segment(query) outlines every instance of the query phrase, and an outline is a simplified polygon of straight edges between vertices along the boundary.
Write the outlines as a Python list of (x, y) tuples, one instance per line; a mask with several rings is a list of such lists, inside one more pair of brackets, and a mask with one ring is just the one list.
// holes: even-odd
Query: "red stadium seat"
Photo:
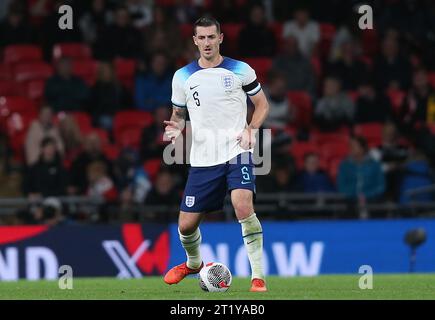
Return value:
[(331, 44), (336, 32), (336, 28), (333, 24), (327, 23), (322, 23), (319, 25), (320, 31), (319, 51), (322, 56), (324, 56), (328, 55), (330, 50)]
[(92, 52), (90, 47), (84, 44), (80, 43), (58, 43), (53, 48), (53, 60), (57, 60), (63, 57), (68, 57), (75, 60), (88, 60), (92, 59)]
[(369, 123), (364, 123), (356, 125), (354, 129), (355, 134), (362, 136), (367, 139), (367, 144), (368, 142), (369, 147), (375, 147), (381, 144), (382, 142), (382, 137), (383, 123), (371, 122)]
[(355, 90), (353, 91), (347, 91), (347, 94), (351, 100), (352, 100), (355, 104), (359, 96), (359, 92)]
[(321, 157), (325, 159), (327, 162), (331, 162), (333, 159), (338, 158), (342, 159), (342, 158), (346, 157), (349, 153), (349, 143), (346, 141), (337, 141), (333, 142), (331, 141), (320, 146), (319, 150), (320, 150)]
[(190, 23), (184, 23), (179, 26), (181, 34), (181, 35), (183, 38), (184, 39), (191, 38), (193, 35), (193, 25)]
[(361, 62), (362, 62), (370, 69), (372, 69), (373, 65), (373, 59), (371, 57), (367, 56), (364, 56), (360, 57)]
[(146, 161), (143, 166), (144, 170), (148, 173), (149, 176), (151, 181), (154, 183), (158, 173), (162, 164), (162, 160), (159, 158), (155, 158), (157, 159), (151, 159)]
[(429, 72), (428, 71), (427, 76), (428, 81), (432, 88), (435, 88), (435, 72)]
[(374, 122), (372, 123), (359, 124), (354, 127), (354, 130), (355, 134), (360, 135), (366, 138), (368, 143), (369, 147), (375, 147), (381, 144), (382, 140), (383, 123), (376, 123)]
[(290, 149), (290, 151), (294, 158), (295, 158), (296, 164), (298, 168), (302, 168), (304, 163), (304, 158), (307, 153), (318, 153), (318, 147), (315, 143), (311, 142), (301, 142), (295, 141), (297, 142), (292, 143)]
[(115, 136), (115, 143), (117, 143), (120, 147), (125, 148), (130, 148), (139, 149), (141, 138), (143, 128), (136, 126), (132, 126), (134, 127), (126, 127), (122, 130), (118, 131), (118, 132)]
[(311, 124), (312, 112), (312, 104), (310, 96), (304, 91), (289, 91), (287, 94), (288, 98), (292, 104), (296, 107), (296, 118), (295, 122), (298, 127), (308, 126)]
[(336, 133), (338, 132), (325, 133), (318, 131), (314, 131), (314, 129), (311, 133), (311, 140), (317, 144), (320, 147), (325, 144), (331, 143), (348, 143), (349, 141), (349, 135), (345, 133)]
[(27, 63), (23, 63), (17, 64), (14, 68), (14, 75), (15, 81), (22, 82), (33, 80), (45, 80), (53, 75), (53, 70), (52, 66), (46, 63), (42, 62), (31, 62)]
[(238, 39), (241, 28), (242, 30), (243, 24), (235, 23), (225, 23), (221, 25), (221, 30), (224, 35), (224, 40), (222, 46), (222, 52), (226, 55), (234, 56), (237, 57), (238, 47)]
[(377, 33), (375, 29), (368, 29), (366, 30), (365, 31), (361, 33), (362, 37), (362, 43), (363, 55), (372, 57), (377, 53), (378, 49), (378, 45), (379, 41)]
[(37, 113), (37, 108), (35, 104), (32, 100), (23, 97), (15, 96), (5, 96), (0, 98), (0, 116), (4, 117), (8, 116), (13, 113)]
[(313, 56), (310, 61), (317, 80), (321, 79), (322, 75), (322, 63), (320, 58), (316, 56)]
[(329, 175), (333, 181), (336, 181), (338, 175), (339, 167), (344, 158), (337, 157), (332, 159), (331, 159), (328, 166), (328, 170), (327, 170)]
[(25, 159), (24, 150), (24, 145), (27, 132), (28, 129), (33, 120), (37, 117), (37, 113), (13, 113), (8, 117), (7, 122), (7, 134), (9, 147), (11, 148), (13, 155), (13, 159), (18, 162), (23, 163)]
[(4, 64), (0, 64), (0, 80), (11, 80), (12, 78), (11, 69), (9, 65)]
[(128, 59), (118, 58), (114, 60), (114, 66), (117, 77), (123, 86), (125, 86), (127, 89), (132, 90), (134, 86), (134, 78), (136, 70), (137, 62), (133, 59)]
[(282, 51), (282, 46), (284, 42), (283, 39), (283, 23), (281, 22), (274, 22), (269, 24), (269, 27), (273, 32), (274, 33), (277, 45), (277, 48), (279, 52)]
[(0, 80), (0, 96), (11, 96), (18, 95), (20, 91), (20, 86), (18, 85), (14, 81), (6, 80)]
[(109, 144), (108, 145), (102, 146), (103, 152), (108, 159), (112, 161), (116, 160), (118, 157), (120, 153), (120, 147), (116, 146), (118, 145)]
[(404, 91), (391, 89), (386, 91), (386, 95), (389, 97), (392, 108), (394, 113), (399, 114), (400, 109), (404, 100), (406, 96), (406, 94)]
[(33, 80), (24, 84), (24, 88), (25, 92), (24, 93), (26, 97), (35, 101), (39, 105), (43, 99), (44, 97), (45, 80)]
[(132, 147), (138, 147), (140, 142), (140, 138), (143, 128), (152, 124), (153, 119), (151, 114), (143, 111), (132, 110), (130, 111), (121, 111), (116, 114), (114, 118), (113, 125), (113, 131), (114, 135), (115, 143), (123, 147), (131, 146)]
[(244, 62), (248, 63), (255, 71), (257, 76), (258, 81), (263, 84), (266, 83), (268, 73), (271, 68), (272, 64), (272, 59), (270, 58), (265, 57), (261, 57), (259, 58), (243, 58)]
[(97, 72), (98, 64), (96, 61), (92, 60), (74, 60), (72, 64), (72, 70), (73, 74), (79, 77), (84, 81), (85, 81), (87, 85), (92, 86), (95, 82), (97, 76)]
[(10, 45), (4, 48), (4, 56), (3, 60), (5, 64), (12, 64), (24, 62), (29, 62), (42, 61), (43, 57), (42, 51), (40, 47), (33, 45), (28, 45), (22, 44), (24, 45)]

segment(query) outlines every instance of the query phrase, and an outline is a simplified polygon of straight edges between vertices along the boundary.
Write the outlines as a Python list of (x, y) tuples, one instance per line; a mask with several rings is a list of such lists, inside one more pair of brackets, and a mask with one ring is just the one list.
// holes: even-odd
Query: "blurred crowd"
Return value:
[[(435, 140), (435, 3), (431, 1), (393, 0), (369, 1), (374, 13), (374, 30), (360, 30), (358, 24), (357, 1), (332, 0), (328, 1), (168, 0), (103, 0), (81, 1), (35, 0), (2, 0), (0, 6), (0, 50), (23, 43), (40, 47), (44, 62), (54, 67), (54, 72), (45, 79), (37, 117), (30, 122), (23, 141), (23, 194), (31, 199), (48, 199), (58, 207), (54, 197), (69, 195), (97, 196), (119, 208), (119, 219), (138, 219), (132, 208), (134, 204), (178, 206), (183, 190), (187, 167), (182, 165), (166, 166), (160, 162), (164, 146), (162, 122), (171, 115), (171, 83), (174, 70), (199, 57), (192, 40), (192, 23), (202, 14), (211, 14), (221, 22), (224, 35), (223, 54), (249, 62), (256, 71), (271, 107), (265, 128), (273, 128), (271, 175), (258, 177), (258, 192), (293, 192), (298, 193), (339, 192), (356, 204), (385, 201), (405, 204), (411, 201), (430, 202), (435, 198), (428, 192), (411, 198), (408, 190), (434, 185)], [(138, 140), (133, 143), (118, 143), (115, 125), (116, 115), (133, 109), (150, 114), (151, 121), (143, 126)], [(97, 63), (94, 78), (83, 77), (75, 71), (76, 57), (56, 54), (56, 44), (80, 43), (91, 50), (89, 59)], [(58, 29), (58, 7), (63, 4), (70, 4), (74, 11), (74, 27), (71, 31)], [(131, 79), (120, 81), (115, 62), (119, 59), (134, 61), (134, 73)], [(27, 223), (41, 221), (41, 211), (21, 215)], [(87, 114), (92, 130), (83, 130), (83, 120), (73, 114)], [(103, 206), (99, 220), (110, 220)], [(170, 219), (175, 216), (156, 214), (156, 218)]]

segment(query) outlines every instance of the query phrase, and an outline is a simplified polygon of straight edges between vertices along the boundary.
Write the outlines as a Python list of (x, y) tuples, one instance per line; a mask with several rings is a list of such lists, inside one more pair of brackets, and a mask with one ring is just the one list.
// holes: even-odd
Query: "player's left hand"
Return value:
[(250, 128), (245, 128), (237, 137), (237, 142), (238, 140), (239, 144), (243, 149), (248, 150), (254, 148), (254, 147), (256, 143), (255, 132), (256, 131)]

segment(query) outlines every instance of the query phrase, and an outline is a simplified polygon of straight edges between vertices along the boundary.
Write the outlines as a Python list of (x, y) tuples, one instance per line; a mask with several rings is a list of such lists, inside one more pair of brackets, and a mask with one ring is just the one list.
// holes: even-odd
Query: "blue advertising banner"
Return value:
[[(367, 265), (372, 267), (374, 273), (399, 273), (408, 272), (409, 266), (410, 248), (404, 241), (405, 233), (411, 229), (421, 227), (427, 231), (427, 241), (417, 249), (415, 272), (435, 272), (435, 220), (423, 219), (413, 219), (411, 220), (356, 221), (276, 222), (263, 222), (264, 242), (264, 266), (266, 274), (286, 276), (312, 276), (320, 274), (349, 273), (358, 273), (360, 266)], [(235, 276), (250, 276), (250, 269), (247, 257), (241, 237), (241, 229), (239, 223), (203, 223), (201, 227), (203, 242), (201, 249), (204, 262), (217, 261), (229, 266)], [(186, 260), (185, 254), (178, 240), (177, 224), (170, 227), (171, 237), (171, 247), (170, 266), (174, 265)]]
[(71, 267), (74, 277), (89, 277), (100, 276), (124, 278), (139, 278), (145, 275), (153, 275), (162, 274), (168, 267), (169, 253), (169, 232), (166, 225), (150, 224), (145, 225), (135, 224), (124, 224), (117, 226), (66, 226), (49, 228), (45, 226), (20, 226), (0, 227), (0, 280), (16, 280), (22, 278), (30, 280), (45, 279), (57, 279), (59, 275), (59, 268), (66, 265)]
[[(0, 226), (0, 281), (24, 279), (34, 280), (41, 279), (57, 279), (60, 275), (59, 268), (65, 265), (72, 267), (74, 277), (94, 277), (99, 276), (125, 278), (138, 278), (149, 275), (162, 275), (171, 267), (186, 260), (185, 253), (180, 244), (176, 224), (167, 225), (153, 224), (125, 224), (117, 226), (68, 226), (48, 228), (47, 226)], [(415, 272), (435, 272), (435, 219), (412, 220), (363, 221), (269, 222), (263, 222), (264, 240), (264, 266), (266, 274), (286, 276), (313, 276), (321, 274), (346, 273), (357, 273), (362, 265), (370, 265), (375, 273), (399, 273), (408, 271), (410, 250), (403, 240), (406, 232), (414, 228), (425, 228), (428, 240), (417, 249)], [(204, 262), (216, 261), (228, 265), (235, 276), (250, 276), (250, 267), (241, 236), (241, 229), (239, 223), (203, 223), (201, 227), (203, 241), (201, 249)]]

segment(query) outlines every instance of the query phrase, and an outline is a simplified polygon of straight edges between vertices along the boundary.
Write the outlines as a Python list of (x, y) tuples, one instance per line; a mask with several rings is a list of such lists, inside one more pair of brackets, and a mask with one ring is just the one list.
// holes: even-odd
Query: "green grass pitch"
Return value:
[(360, 275), (332, 275), (312, 277), (267, 277), (269, 292), (265, 293), (249, 293), (250, 280), (246, 278), (234, 278), (230, 289), (224, 293), (211, 293), (203, 292), (199, 287), (197, 279), (193, 277), (187, 278), (177, 285), (168, 286), (163, 282), (162, 277), (148, 277), (141, 279), (122, 280), (103, 278), (89, 278), (73, 279), (73, 290), (60, 290), (57, 281), (34, 281), (0, 282), (0, 299), (84, 299), (88, 300), (105, 299), (155, 299), (162, 300), (169, 299), (173, 300), (188, 299), (223, 299), (227, 300), (250, 299), (295, 299), (299, 300), (316, 299), (435, 299), (435, 274), (414, 274), (378, 275), (373, 276), (373, 290), (360, 290), (358, 284)]

